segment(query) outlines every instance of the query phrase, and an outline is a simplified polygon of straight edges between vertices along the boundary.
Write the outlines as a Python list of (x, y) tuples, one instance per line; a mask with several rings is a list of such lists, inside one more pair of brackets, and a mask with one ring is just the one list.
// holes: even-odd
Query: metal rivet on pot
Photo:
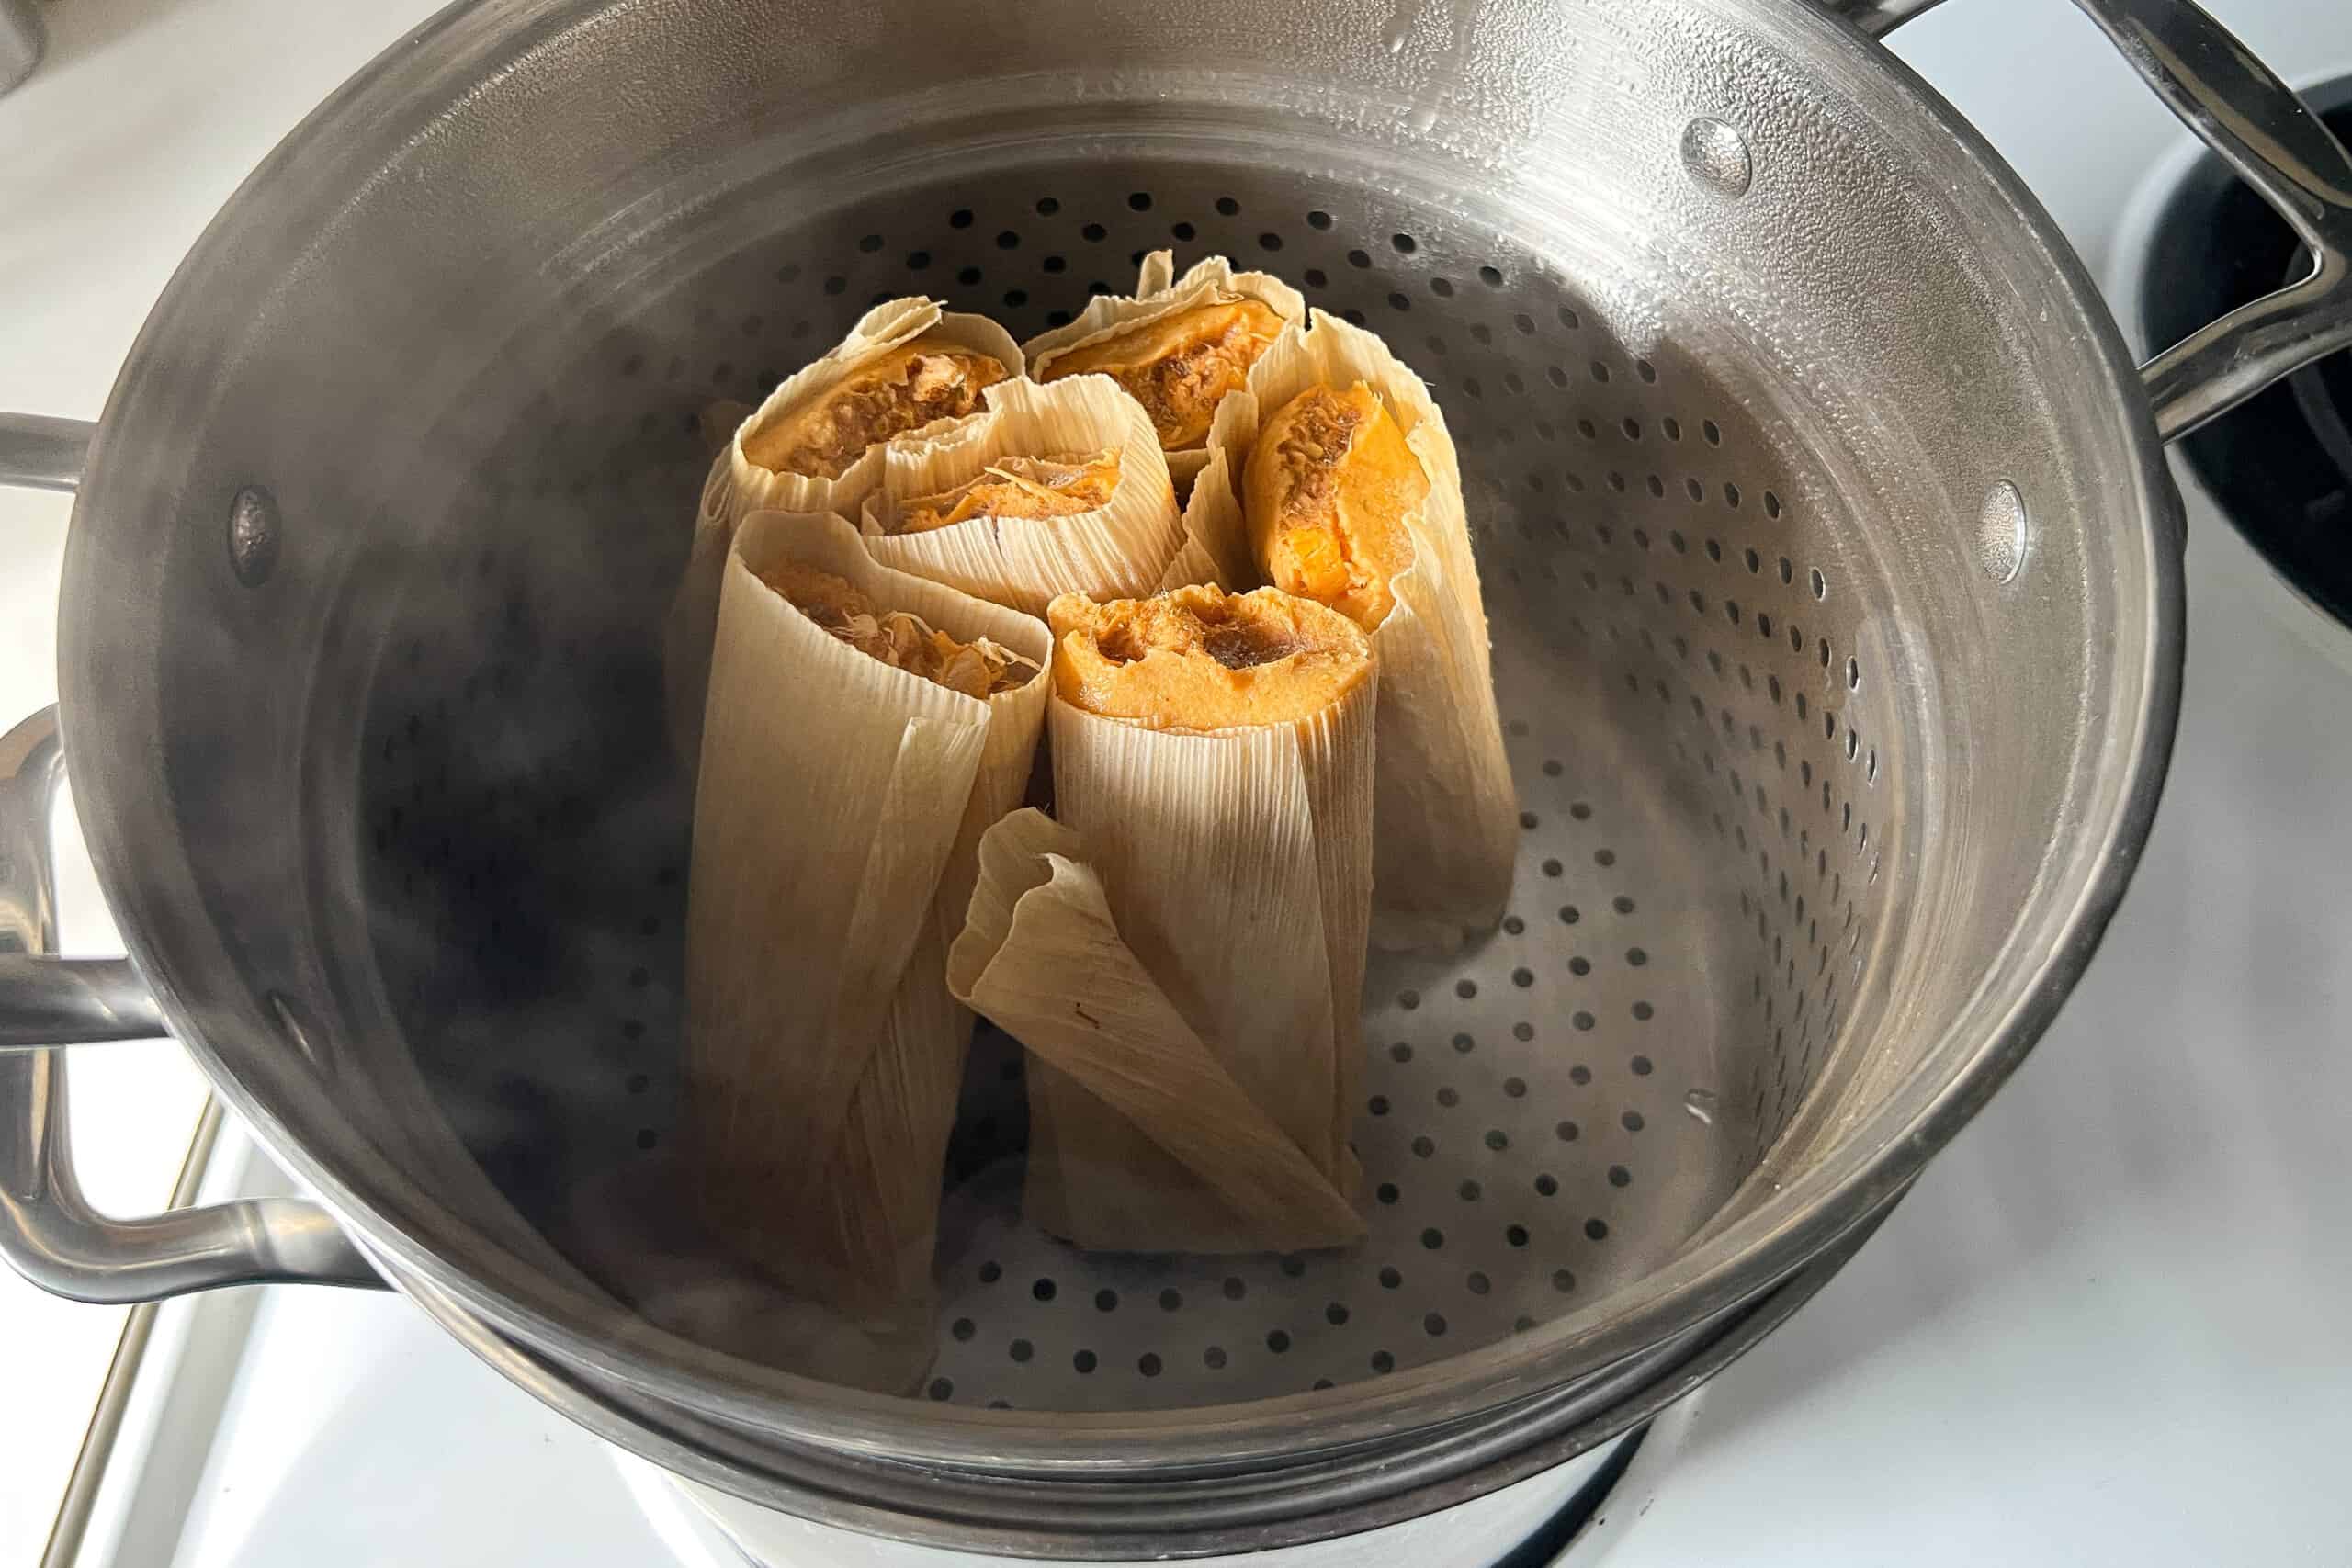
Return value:
[(1996, 481), (1988, 491), (1979, 512), (1977, 542), (1980, 564), (1988, 576), (1998, 584), (2013, 581), (2021, 569), (2028, 547), (2029, 518), (2022, 494), (2013, 483), (2005, 479)]
[(258, 486), (245, 486), (237, 492), (232, 502), (227, 535), (231, 562), (239, 581), (249, 588), (260, 586), (271, 575), (279, 554), (282, 520), (277, 502), (267, 491)]
[(1688, 124), (1681, 139), (1681, 154), (1687, 170), (1698, 184), (1724, 197), (1736, 198), (1747, 194), (1753, 180), (1753, 161), (1744, 134), (1724, 121), (1710, 117), (1700, 117)]

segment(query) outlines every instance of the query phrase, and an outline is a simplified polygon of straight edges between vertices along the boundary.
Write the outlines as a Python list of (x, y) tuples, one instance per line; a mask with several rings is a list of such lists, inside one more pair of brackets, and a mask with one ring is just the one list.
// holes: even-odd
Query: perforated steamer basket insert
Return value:
[(929, 1399), (1025, 1409), (1141, 1411), (1318, 1390), (1440, 1360), (1594, 1303), (1665, 1263), (1713, 1220), (1811, 1099), (1836, 1081), (1873, 940), (1901, 880), (1885, 856), (1905, 828), (1887, 644), (1865, 629), (1890, 604), (1831, 485), (1791, 461), (1720, 381), (1649, 329), (1634, 353), (1605, 299), (1508, 237), (1349, 185), (1226, 167), (1095, 158), (923, 183), (763, 232), (704, 235), (662, 288), (594, 333), (518, 348), (548, 367), (528, 402), (446, 435), (480, 455), (443, 549), (409, 583), (366, 707), (363, 874), (387, 995), (433, 1091), (478, 1159), (525, 1216), (626, 1295), (598, 1202), (670, 1160), (680, 1134), (680, 948), (690, 794), (661, 742), (658, 626), (707, 457), (698, 416), (714, 399), (752, 402), (881, 298), (927, 291), (1031, 335), (1132, 280), (1142, 252), (1163, 246), (1279, 272), (1321, 307), (1377, 331), (1432, 386), (1461, 450), (1521, 815), (1517, 881), (1501, 930), (1453, 959), (1375, 958), (1364, 1003), (1369, 1067), (1355, 1131), (1370, 1237), (1361, 1247), (1286, 1257), (1129, 1258), (1083, 1254), (1028, 1229), (1017, 1213), (1023, 1112), (1018, 1049), (983, 1028), (950, 1171), (937, 1272), (944, 1292)]

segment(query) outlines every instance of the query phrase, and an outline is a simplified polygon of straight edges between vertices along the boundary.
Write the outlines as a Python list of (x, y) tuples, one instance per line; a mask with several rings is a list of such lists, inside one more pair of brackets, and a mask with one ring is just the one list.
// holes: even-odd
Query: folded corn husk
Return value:
[(710, 649), (726, 563), (736, 526), (754, 512), (764, 510), (856, 516), (865, 496), (881, 481), (883, 443), (876, 443), (835, 479), (770, 471), (745, 456), (745, 438), (769, 422), (831, 389), (860, 367), (928, 333), (998, 359), (1015, 379), (1024, 374), (1023, 352), (1003, 328), (985, 317), (944, 311), (939, 301), (912, 296), (877, 305), (862, 316), (841, 344), (784, 381), (738, 424), (706, 479), (687, 562), (664, 631), (666, 694), (673, 737), (682, 755), (692, 759), (698, 750)]
[(985, 700), (964, 695), (840, 642), (758, 578), (790, 559), (844, 579), (882, 607), (910, 612), (963, 642), (985, 637), (1042, 666), (1049, 653), (1046, 629), (1035, 619), (870, 561), (854, 529), (840, 517), (768, 513), (746, 520), (727, 559), (701, 748), (687, 929), (687, 1071), (701, 1205), (715, 1232), (800, 1293), (853, 1312), (887, 1314), (924, 1298), (943, 1162), (972, 1020), (944, 991), (945, 944), (970, 899), (980, 833), (1017, 802), (1030, 772), (1048, 683), (1042, 674)]
[[(1035, 1052), (1027, 1205), (1035, 1224), (1084, 1247), (1123, 1250), (1219, 1250), (1337, 1245), (1362, 1233), (1347, 1202), (1358, 1172), (1348, 1142), (1361, 1067), (1360, 1001), (1369, 913), (1375, 685), (1361, 636), (1340, 617), (1306, 606), (1339, 625), (1355, 648), (1352, 683), (1304, 719), (1193, 732), (1090, 713), (1058, 694), (1047, 705), (1057, 809), (1078, 851), (1051, 850), (1084, 868), (1012, 873), (982, 889), (949, 963), (956, 992)], [(1017, 818), (1023, 838), (1002, 851), (1036, 854), (1037, 826)], [(1235, 1180), (1276, 1182), (1254, 1201), (1235, 1196)], [(1302, 1195), (1301, 1160), (1317, 1197)]]
[[(1106, 377), (1088, 374), (1044, 386), (1026, 380), (1002, 382), (985, 390), (989, 412), (888, 444), (879, 453), (878, 486), (864, 502), (862, 527), (874, 559), (1032, 614), (1041, 614), (1053, 597), (1068, 591), (1110, 599), (1150, 592), (1180, 546), (1183, 536), (1166, 461), (1145, 411)], [(1120, 475), (1107, 505), (1050, 519), (978, 518), (911, 535), (897, 533), (908, 502), (963, 486), (1005, 457), (1116, 452)]]
[(1414, 566), (1390, 580), (1396, 605), (1372, 636), (1380, 671), (1380, 751), (1376, 796), (1374, 942), (1385, 948), (1458, 948), (1466, 932), (1488, 929), (1500, 918), (1510, 890), (1517, 845), (1516, 802), (1493, 689), (1487, 622), (1464, 513), (1458, 455), (1427, 387), (1374, 335), (1317, 310), (1306, 330), (1286, 333), (1253, 367), (1249, 389), (1223, 400), (1211, 437), (1211, 455), (1186, 505), (1187, 551), (1173, 570), (1198, 566), (1197, 549), (1228, 586), (1262, 581), (1239, 500), (1241, 474), (1264, 420), (1310, 386), (1345, 388), (1361, 379), (1380, 394), (1431, 481), (1425, 504), (1408, 522), (1415, 545)]
[[(1173, 276), (1172, 252), (1161, 250), (1148, 254), (1141, 265), (1135, 297), (1095, 296), (1073, 321), (1030, 340), (1023, 347), (1033, 378), (1048, 380), (1056, 360), (1161, 319), (1221, 299), (1257, 299), (1287, 323), (1303, 323), (1306, 314), (1306, 300), (1294, 288), (1270, 274), (1235, 271), (1227, 257), (1210, 256), (1197, 263), (1180, 278)], [(1168, 466), (1181, 496), (1209, 459), (1205, 445), (1167, 453)]]
[(1031, 1054), (1033, 1120), (1028, 1211), (1044, 1228), (1092, 1247), (1183, 1250), (1291, 1249), (1339, 1244), (1362, 1235), (1363, 1224), (1331, 1179), (1253, 1100), (1205, 1045), (1121, 938), (1100, 876), (1084, 860), (1079, 834), (1032, 809), (1009, 815), (986, 834), (969, 922), (949, 954), (950, 987), (978, 1011), (1020, 1021), (1020, 1035)]

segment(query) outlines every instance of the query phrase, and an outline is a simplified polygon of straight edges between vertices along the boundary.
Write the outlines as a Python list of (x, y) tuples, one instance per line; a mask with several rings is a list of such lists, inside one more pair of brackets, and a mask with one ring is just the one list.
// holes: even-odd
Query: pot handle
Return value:
[[(2278, 291), (2242, 306), (2158, 355), (2141, 367), (2158, 434), (2165, 442), (2176, 441), (2305, 366), (2352, 345), (2352, 155), (2300, 96), (2193, 0), (2075, 0), (2176, 115), (2261, 195), (2295, 231), (2314, 260), (2307, 276)], [(1874, 37), (1934, 6), (1938, 0), (1814, 0)]]
[(48, 823), (62, 762), (54, 708), (38, 714), (0, 739), (0, 1255), (34, 1284), (59, 1295), (108, 1305), (140, 1302), (232, 1284), (271, 1281), (380, 1285), (382, 1280), (323, 1208), (310, 1201), (280, 1198), (240, 1201), (131, 1219), (112, 1219), (91, 1209), (79, 1186), (68, 1143), (64, 1061), (56, 1042), (151, 1038), (166, 1032), (158, 1010), (128, 960), (72, 961), (56, 957)]
[(0, 486), (70, 491), (77, 488), (96, 426), (89, 422), (0, 412)]

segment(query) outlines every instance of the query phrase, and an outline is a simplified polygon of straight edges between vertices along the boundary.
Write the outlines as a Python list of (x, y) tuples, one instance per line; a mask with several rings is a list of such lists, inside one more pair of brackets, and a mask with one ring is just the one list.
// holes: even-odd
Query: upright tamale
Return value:
[(1456, 451), (1428, 389), (1374, 334), (1317, 310), (1306, 330), (1285, 334), (1252, 367), (1249, 388), (1221, 404), (1207, 462), (1186, 507), (1187, 533), (1218, 560), (1244, 562), (1227, 581), (1265, 581), (1329, 605), (1370, 633), (1380, 669), (1380, 748), (1375, 814), (1374, 942), (1385, 947), (1453, 947), (1501, 918), (1517, 851), (1516, 804), (1494, 691), (1486, 616), (1469, 536)]
[(1083, 374), (1107, 374), (1138, 401), (1151, 420), (1180, 491), (1188, 487), (1206, 460), (1206, 441), (1216, 407), (1226, 395), (1244, 386), (1252, 365), (1287, 327), (1305, 319), (1306, 302), (1295, 289), (1268, 274), (1236, 271), (1224, 256), (1205, 257), (1179, 278), (1173, 276), (1172, 254), (1162, 249), (1145, 256), (1134, 297), (1096, 296), (1075, 320), (1024, 344), (1033, 377), (1043, 383)]
[(911, 296), (873, 307), (834, 348), (781, 382), (739, 425), (716, 458), (704, 486), (686, 567), (665, 630), (665, 660), (672, 731), (685, 756), (695, 752), (720, 587), (735, 529), (744, 518), (762, 509), (856, 517), (863, 500), (880, 481), (883, 446), (892, 438), (978, 412), (986, 389), (1023, 376), (1025, 360), (1004, 329), (984, 317), (946, 312), (935, 299)]
[(1369, 639), (1340, 614), (1272, 589), (1241, 595), (1204, 585), (1105, 605), (1066, 595), (1048, 609), (1055, 638), (1048, 722), (1058, 822), (1017, 813), (984, 840), (982, 879), (949, 961), (953, 989), (1030, 1047), (1033, 1119), (1026, 1209), (1043, 1228), (1091, 1248), (1209, 1251), (1339, 1245), (1362, 1234), (1350, 1201), (1357, 1169), (1349, 1141), (1363, 1055), (1359, 1014), (1371, 891), (1374, 678)]
[(729, 474), (727, 502), (737, 519), (755, 510), (853, 513), (879, 480), (880, 447), (892, 438), (979, 412), (985, 389), (1023, 376), (1026, 360), (1003, 328), (983, 316), (947, 312), (937, 300), (911, 296), (873, 307), (832, 350), (779, 384), (739, 428), (722, 458)]
[(1156, 588), (1184, 537), (1166, 461), (1143, 408), (1105, 376), (1081, 376), (1046, 386), (1022, 378), (987, 388), (985, 412), (888, 442), (880, 451), (877, 486), (865, 500), (862, 523), (869, 551), (878, 560), (1035, 615), (1062, 592), (1114, 598)]
[(1048, 633), (1036, 619), (872, 562), (851, 525), (833, 515), (761, 513), (740, 529), (729, 558), (717, 626), (695, 801), (686, 942), (686, 1055), (689, 1122), (701, 1206), (716, 1235), (798, 1293), (855, 1315), (900, 1313), (924, 1301), (944, 1158), (972, 1021), (945, 991), (944, 952), (969, 903), (980, 834), (1016, 803), (1028, 777), (1047, 694)]

